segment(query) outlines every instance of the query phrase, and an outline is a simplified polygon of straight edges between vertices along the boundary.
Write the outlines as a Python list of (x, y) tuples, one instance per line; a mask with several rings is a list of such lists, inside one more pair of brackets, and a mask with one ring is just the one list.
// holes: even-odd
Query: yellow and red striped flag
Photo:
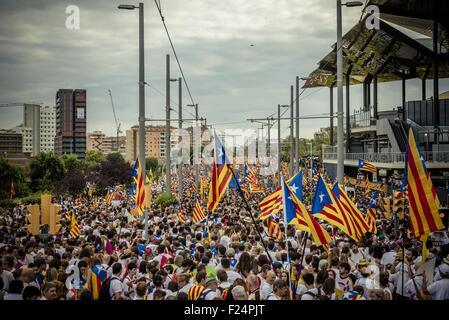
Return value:
[(187, 223), (186, 222), (185, 218), (185, 214), (181, 211), (179, 212), (178, 213), (178, 220), (183, 224)]
[(283, 181), (283, 190), (284, 214), (286, 222), (293, 221), (295, 217), (300, 221), (305, 223), (306, 227), (305, 231), (310, 232), (314, 241), (318, 246), (323, 246), (328, 252), (328, 244), (331, 240), (330, 236), (318, 222), (314, 217), (312, 217), (300, 200), (296, 196), (295, 192), (293, 192)]
[(225, 153), (225, 149), (216, 133), (214, 131), (214, 157), (212, 165), (212, 174), (209, 189), (209, 197), (207, 207), (209, 211), (214, 211), (217, 207), (219, 202), (228, 188), (229, 183), (233, 177), (232, 172), (231, 163)]
[(352, 238), (356, 240), (360, 240), (360, 239), (365, 233), (369, 231), (369, 227), (361, 212), (355, 205), (353, 201), (351, 200), (342, 187), (335, 184), (335, 185), (332, 191), (337, 197), (340, 201), (343, 208), (343, 212), (348, 218), (348, 222), (351, 226), (348, 229), (353, 231)]
[(145, 208), (145, 197), (144, 180), (145, 178), (141, 167), (139, 158), (137, 158), (134, 167), (132, 176), (136, 179), (136, 203), (137, 211), (140, 216), (144, 214), (143, 213)]
[(206, 289), (203, 286), (199, 285), (193, 285), (188, 291), (188, 300), (196, 300), (200, 297), (201, 293)]
[(376, 173), (377, 169), (375, 165), (366, 161), (362, 160), (359, 159), (358, 170), (361, 171), (365, 171), (369, 172)]
[(345, 212), (342, 204), (336, 195), (329, 188), (320, 175), (318, 181), (314, 197), (312, 204), (312, 208), (311, 212), (316, 218), (321, 219), (337, 227), (351, 237), (354, 237), (354, 231), (350, 222), (349, 218)]
[(197, 199), (196, 204), (193, 210), (192, 219), (193, 223), (195, 224), (205, 219), (206, 218), (203, 210), (198, 200)]
[(370, 191), (369, 179), (368, 175), (366, 175), (365, 184), (364, 196), (367, 197)]
[(444, 225), (440, 216), (439, 211), (437, 196), (423, 159), (416, 143), (412, 128), (409, 129), (405, 163), (404, 181), (403, 185), (407, 187), (409, 203), (409, 211), (410, 215), (411, 229), (415, 239), (419, 239), (424, 236), (425, 237), (432, 232), (443, 229)]
[(76, 213), (72, 212), (71, 222), (70, 235), (75, 238), (80, 236), (80, 229), (76, 219), (75, 214)]
[(240, 187), (243, 193), (246, 200), (248, 200), (250, 195), (248, 190), (247, 186), (242, 184)]
[(282, 233), (279, 225), (271, 215), (267, 221), (266, 219), (267, 223), (268, 233), (269, 237), (276, 238), (274, 239), (281, 240), (282, 238)]

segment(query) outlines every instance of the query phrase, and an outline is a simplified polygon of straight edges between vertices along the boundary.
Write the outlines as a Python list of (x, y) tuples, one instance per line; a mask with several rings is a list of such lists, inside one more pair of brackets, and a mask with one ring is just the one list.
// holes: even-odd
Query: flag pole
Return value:
[(251, 212), (250, 206), (249, 205), (245, 197), (244, 196), (239, 183), (237, 179), (236, 178), (234, 171), (231, 165), (229, 163), (229, 167), (232, 174), (234, 180), (235, 180), (239, 193), (245, 204), (246, 209), (248, 213), (251, 218), (255, 228), (261, 240), (261, 242), (264, 248), (268, 258), (270, 262), (270, 264), (273, 264), (273, 262), (260, 232), (258, 228), (257, 224)]
[[(288, 274), (289, 288), (290, 293), (290, 297), (293, 301), (292, 291), (291, 278), (291, 269), (292, 269), (290, 260), (288, 242), (287, 231), (288, 227), (287, 225), (286, 208), (284, 196), (285, 195), (283, 191), (282, 195), (283, 201), (283, 209), (284, 223), (285, 235), (286, 241), (287, 257), (288, 267), (289, 265)], [(284, 189), (284, 180), (282, 176), (281, 177), (281, 181), (282, 189)]]
[(305, 231), (303, 231), (304, 236), (302, 237), (304, 238), (303, 243), (303, 251), (301, 257), (300, 269), (302, 269), (299, 271), (302, 271), (303, 267), (303, 264), (305, 252), (308, 236), (308, 233)]

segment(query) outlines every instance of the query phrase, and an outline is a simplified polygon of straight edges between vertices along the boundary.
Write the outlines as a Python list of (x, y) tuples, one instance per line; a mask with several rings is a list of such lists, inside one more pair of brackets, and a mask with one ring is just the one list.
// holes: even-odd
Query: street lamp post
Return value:
[(338, 127), (337, 134), (337, 175), (338, 183), (343, 184), (344, 168), (344, 137), (343, 118), (344, 114), (343, 109), (343, 68), (342, 45), (342, 6), (350, 7), (363, 6), (363, 3), (359, 1), (349, 1), (343, 4), (341, 0), (336, 0), (337, 10), (337, 42), (336, 46), (337, 52), (337, 123)]
[[(145, 86), (144, 55), (144, 3), (139, 3), (139, 6), (129, 5), (119, 5), (118, 9), (130, 10), (139, 9), (139, 116), (138, 120), (139, 124), (139, 160), (142, 172), (144, 175), (144, 182), (146, 179), (146, 173), (145, 150)], [(144, 226), (144, 238), (148, 240), (148, 214), (146, 208), (144, 211), (145, 228)]]

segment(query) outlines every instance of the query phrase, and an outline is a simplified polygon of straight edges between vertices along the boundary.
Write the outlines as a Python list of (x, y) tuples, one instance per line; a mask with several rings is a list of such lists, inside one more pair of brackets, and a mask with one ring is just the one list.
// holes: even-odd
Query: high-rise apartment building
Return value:
[(54, 146), (56, 131), (56, 116), (55, 107), (51, 106), (44, 106), (40, 108), (40, 152), (54, 152)]
[(86, 111), (86, 90), (78, 89), (74, 90), (70, 89), (59, 89), (56, 95), (56, 125), (55, 148), (55, 154), (60, 155), (70, 153), (76, 154), (79, 159), (84, 159), (86, 150), (86, 120), (87, 116)]
[[(165, 131), (165, 126), (146, 126), (145, 145), (145, 158), (152, 157), (156, 158), (160, 161), (164, 163), (166, 155), (165, 152), (166, 148)], [(133, 161), (137, 158), (138, 154), (139, 146), (139, 126), (135, 125), (126, 131), (126, 151), (125, 160), (129, 162)], [(172, 141), (172, 147), (174, 144)], [(175, 128), (170, 129), (174, 130)]]

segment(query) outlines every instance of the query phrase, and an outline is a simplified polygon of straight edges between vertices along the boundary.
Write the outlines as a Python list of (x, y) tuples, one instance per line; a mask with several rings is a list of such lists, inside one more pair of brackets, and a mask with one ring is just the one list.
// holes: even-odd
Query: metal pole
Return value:
[[(145, 93), (144, 50), (144, 3), (139, 3), (139, 160), (142, 171), (144, 175), (144, 183), (146, 179), (146, 171), (145, 142)], [(147, 208), (144, 211), (144, 238), (148, 240), (148, 217)], [(150, 195), (146, 195), (147, 197)]]
[[(182, 202), (183, 190), (183, 172), (182, 174), (183, 162), (181, 157), (181, 162), (178, 166), (178, 198), (180, 203)], [(178, 116), (179, 121), (178, 125), (179, 129), (182, 129), (182, 79), (180, 76), (178, 79), (179, 99), (179, 108), (178, 112), (179, 114), (179, 118)], [(183, 140), (180, 136), (179, 141)], [(181, 150), (181, 154), (182, 156), (182, 152)]]
[(294, 150), (295, 146), (294, 141), (294, 108), (293, 104), (294, 100), (294, 87), (292, 84), (290, 87), (290, 140), (290, 168), (289, 173), (291, 178), (293, 176), (294, 168)]
[[(439, 122), (439, 70), (438, 53), (439, 55), (438, 48), (438, 34), (439, 30), (437, 21), (433, 21), (433, 51), (436, 56), (433, 60), (433, 117), (434, 133), (433, 144), (437, 143), (438, 149), (439, 152), (439, 137), (438, 132), (440, 120)], [(436, 7), (437, 9), (438, 2), (436, 2)]]
[(281, 173), (282, 175), (281, 168), (281, 131), (281, 124), (280, 119), (281, 115), (280, 111), (281, 107), (279, 103), (278, 105), (278, 184), (280, 187), (281, 183)]
[(333, 89), (334, 85), (332, 84), (330, 87), (330, 134), (329, 143), (332, 147), (334, 144), (334, 127), (333, 110), (333, 104), (334, 106), (333, 99)]
[(299, 141), (299, 76), (296, 76), (296, 129), (296, 134), (295, 147), (296, 145), (295, 152), (295, 166), (296, 172), (298, 172), (300, 167), (299, 162), (299, 146), (300, 148)]
[(406, 119), (406, 75), (405, 70), (402, 70), (402, 120), (405, 121)]
[[(195, 147), (196, 153), (197, 154), (198, 154), (197, 162), (195, 165), (195, 182), (197, 193), (199, 190), (199, 163), (198, 163), (200, 158), (199, 155), (199, 149), (197, 149), (201, 146), (199, 146), (201, 139), (198, 139), (197, 144)], [(198, 104), (195, 104), (195, 112), (196, 126), (198, 123)], [(200, 137), (201, 135), (201, 125), (200, 127)]]
[[(377, 124), (378, 116), (378, 76), (379, 75), (375, 74), (373, 80), (373, 115), (376, 122)], [(378, 147), (377, 134), (375, 131), (374, 136), (375, 139), (373, 144), (374, 150), (374, 152), (378, 153)], [(370, 121), (370, 127), (371, 125), (371, 119)]]
[(267, 152), (267, 156), (270, 156), (270, 144), (271, 142), (270, 143), (271, 135), (270, 137), (271, 133), (270, 134), (271, 126), (271, 118), (268, 118), (268, 141)]
[(170, 157), (171, 149), (171, 145), (170, 122), (170, 56), (168, 53), (166, 56), (166, 124), (165, 141), (166, 149), (165, 147), (166, 161), (166, 192), (171, 195), (171, 161)]
[(342, 37), (341, 4), (341, 0), (336, 0), (337, 10), (337, 114), (338, 119), (337, 126), (338, 124), (337, 133), (337, 177), (338, 183), (343, 184), (344, 168), (344, 141), (343, 118), (344, 113), (343, 110), (343, 86), (342, 79), (343, 75), (342, 52)]
[(346, 152), (349, 153), (350, 143), (349, 144), (350, 138), (350, 130), (351, 126), (350, 121), (350, 110), (349, 112), (350, 106), (350, 78), (349, 71), (346, 75)]

